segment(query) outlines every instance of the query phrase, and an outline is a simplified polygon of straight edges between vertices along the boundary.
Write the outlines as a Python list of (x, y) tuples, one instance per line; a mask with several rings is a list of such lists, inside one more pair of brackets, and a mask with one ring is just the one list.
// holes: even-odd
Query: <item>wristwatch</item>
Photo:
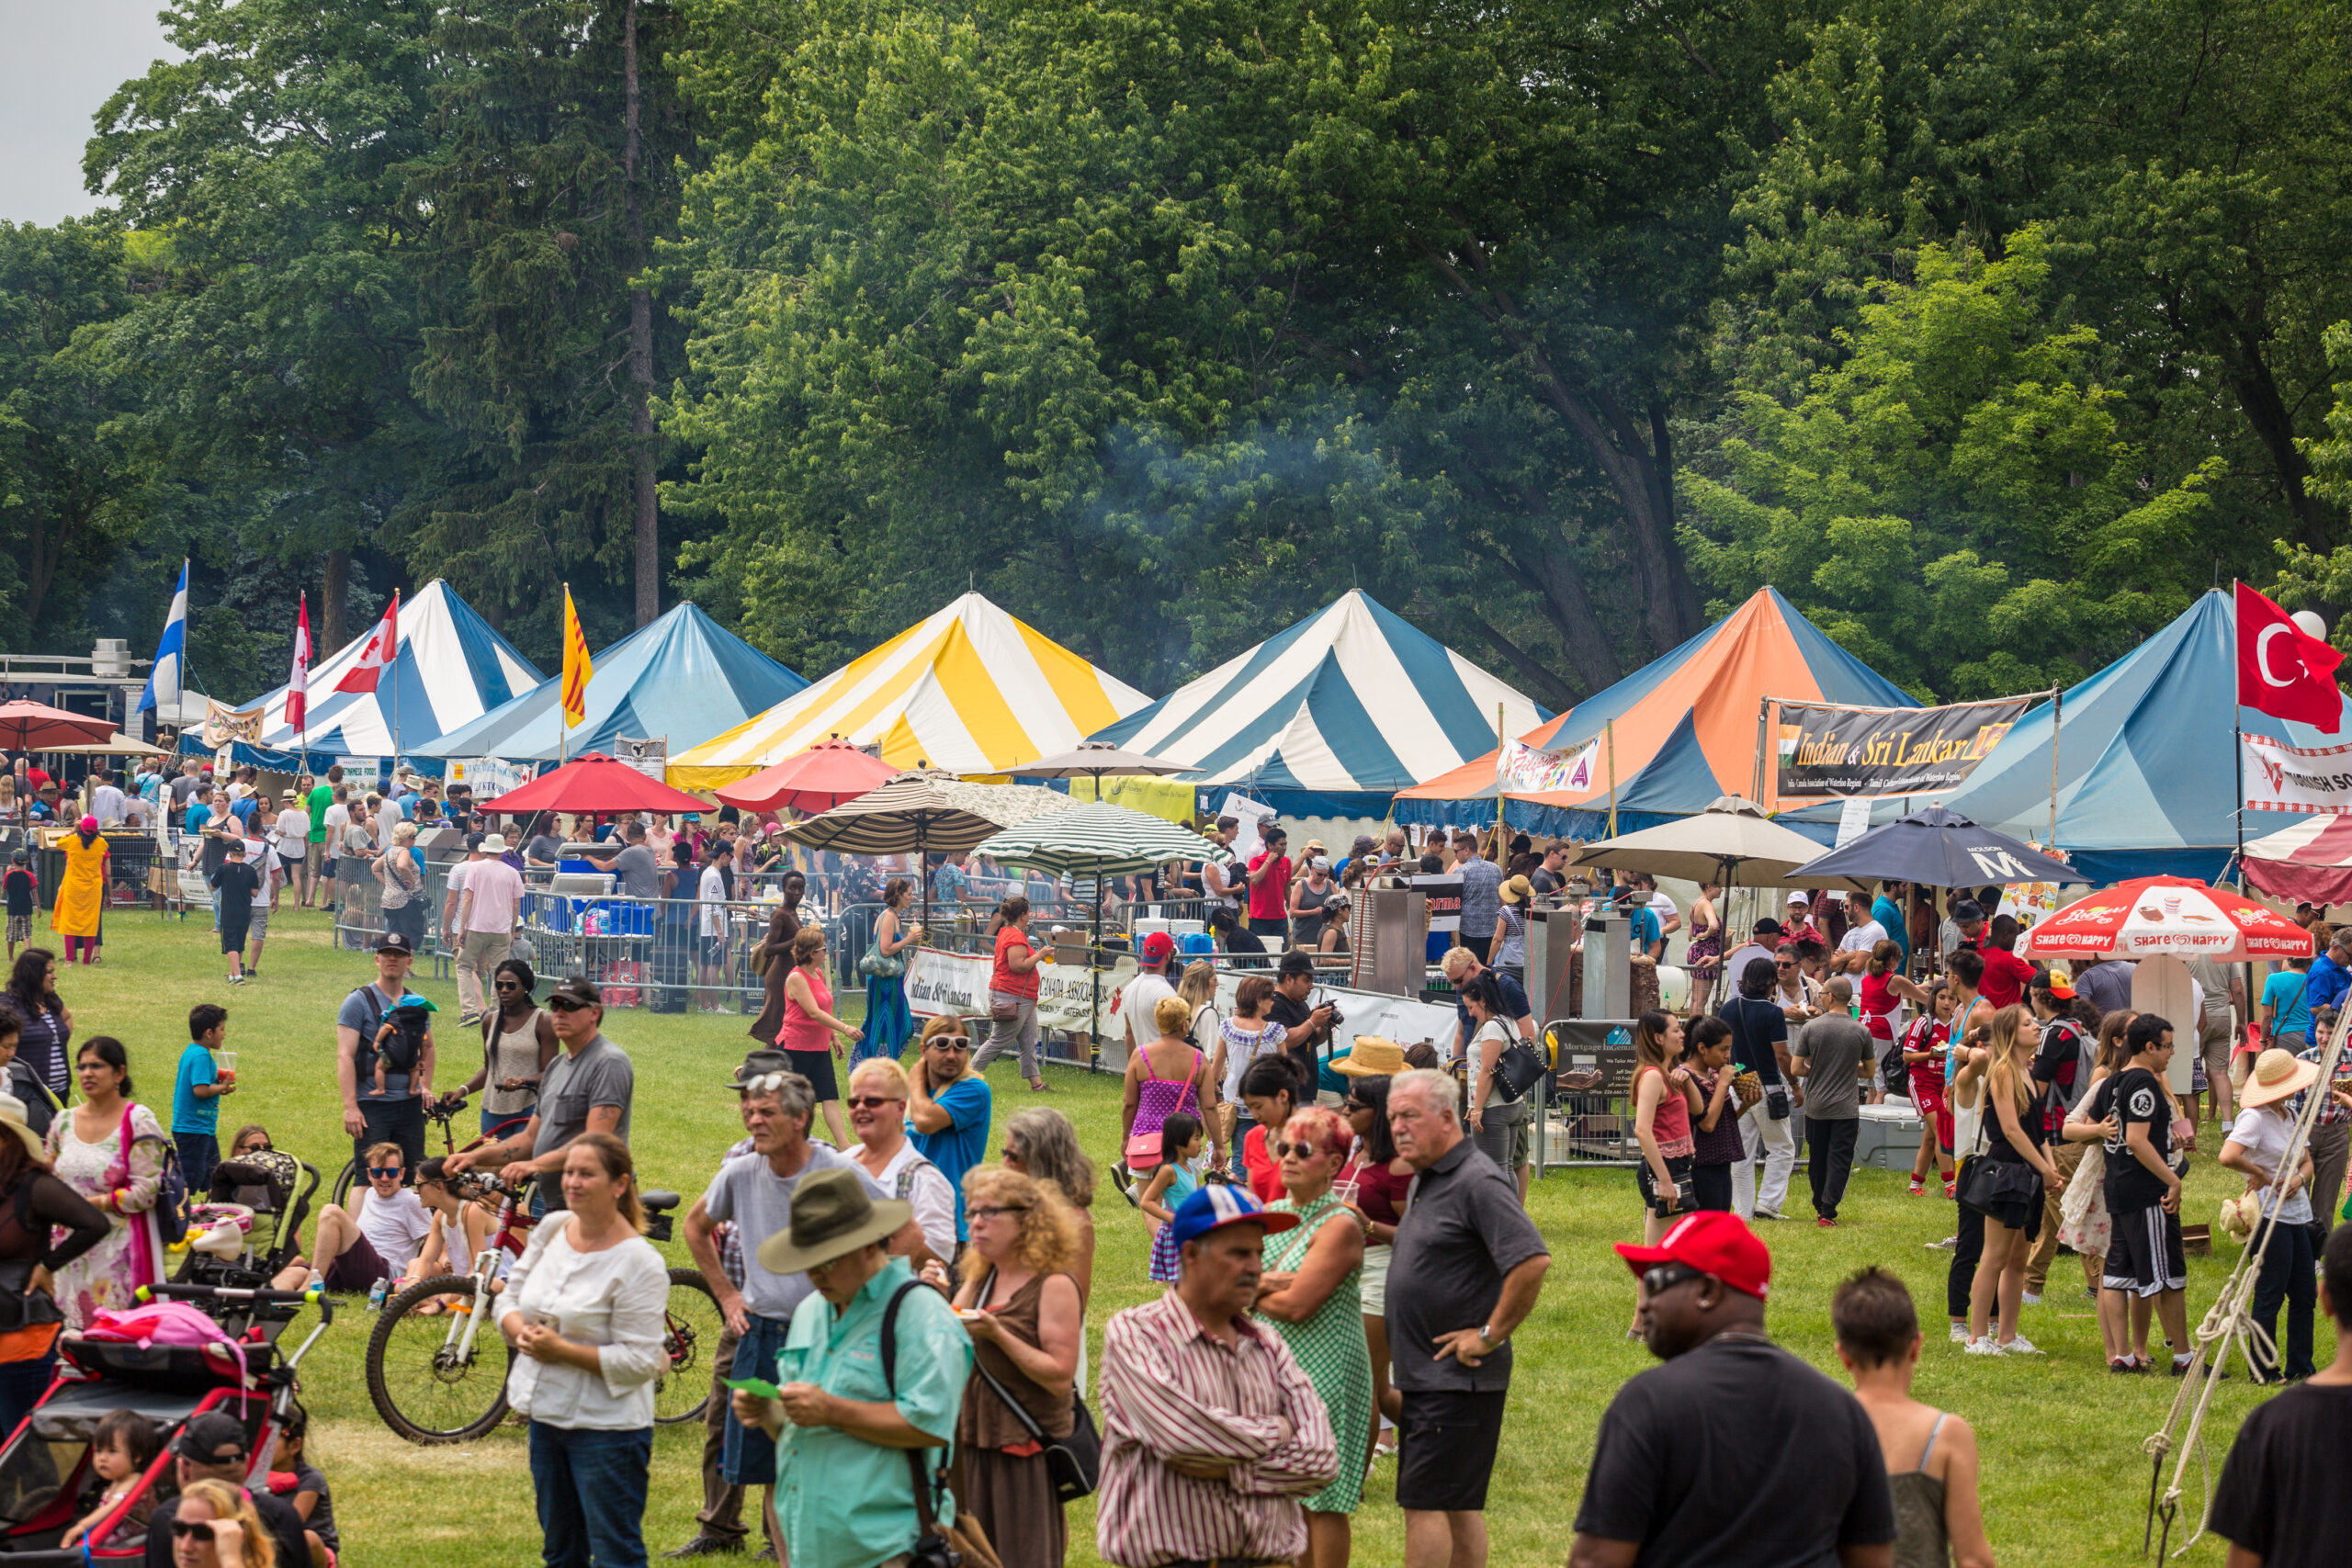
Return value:
[(1497, 1337), (1492, 1332), (1490, 1324), (1483, 1325), (1479, 1332), (1481, 1337), (1489, 1347), (1490, 1350), (1500, 1348), (1507, 1342), (1508, 1337)]

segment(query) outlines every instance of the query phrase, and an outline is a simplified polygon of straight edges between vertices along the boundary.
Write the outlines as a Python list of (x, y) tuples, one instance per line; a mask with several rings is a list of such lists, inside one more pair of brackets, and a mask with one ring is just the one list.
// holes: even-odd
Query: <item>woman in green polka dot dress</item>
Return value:
[(1308, 1551), (1299, 1562), (1310, 1568), (1346, 1563), (1350, 1548), (1350, 1517), (1361, 1499), (1373, 1417), (1373, 1379), (1362, 1313), (1360, 1284), (1363, 1250), (1363, 1221), (1334, 1185), (1346, 1164), (1353, 1140), (1351, 1129), (1336, 1111), (1311, 1106), (1294, 1114), (1279, 1133), (1275, 1152), (1287, 1196), (1270, 1207), (1297, 1214), (1301, 1222), (1290, 1231), (1267, 1237), (1258, 1311), (1280, 1332), (1327, 1406), (1340, 1458), (1338, 1476), (1329, 1487), (1305, 1501), (1309, 1525)]

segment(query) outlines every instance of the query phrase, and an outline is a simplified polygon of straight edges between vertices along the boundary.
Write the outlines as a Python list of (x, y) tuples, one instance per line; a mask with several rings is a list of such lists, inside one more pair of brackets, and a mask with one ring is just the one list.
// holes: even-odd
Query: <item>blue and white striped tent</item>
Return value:
[[(300, 735), (286, 723), (286, 688), (281, 686), (240, 709), (266, 709), (257, 740), (232, 744), (232, 760), (289, 773), (300, 767), (320, 772), (342, 757), (381, 758), (394, 754), (396, 718), (400, 754), (406, 756), (542, 682), (546, 678), (438, 578), (400, 604), (398, 655), (372, 693), (338, 693), (334, 688), (358, 660), (376, 625), (314, 666), (309, 675), (309, 722)], [(181, 750), (204, 755), (201, 737), (192, 729), (182, 733)], [(438, 772), (437, 763), (426, 762), (424, 771)]]
[(593, 752), (611, 753), (619, 739), (665, 739), (672, 756), (735, 727), (807, 687), (808, 681), (720, 626), (693, 604), (683, 604), (594, 656), (582, 724), (563, 732), (559, 676), (434, 740), (409, 749), (416, 756), (446, 759), (491, 758), (548, 762)]
[(1181, 781), (1204, 789), (1236, 787), (1288, 816), (1380, 818), (1395, 792), (1446, 772), (1496, 747), (1498, 716), (1504, 733), (1518, 734), (1549, 718), (1549, 712), (1357, 591), (1352, 591), (1321, 611), (1093, 737), (1193, 767)]

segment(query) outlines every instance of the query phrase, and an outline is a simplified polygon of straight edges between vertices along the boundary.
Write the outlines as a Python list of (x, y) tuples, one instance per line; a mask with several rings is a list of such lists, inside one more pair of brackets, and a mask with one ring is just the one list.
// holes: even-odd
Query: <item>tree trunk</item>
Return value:
[(647, 264), (642, 197), (639, 184), (640, 106), (637, 39), (638, 0), (628, 0), (625, 10), (626, 141), (627, 217), (634, 267), (639, 273), (640, 284), (630, 290), (629, 368), (634, 466), (634, 567), (636, 621), (641, 626), (656, 619), (661, 612), (661, 571), (653, 423), (649, 405), (653, 383), (650, 297), (640, 277)]
[(350, 551), (345, 548), (333, 548), (325, 552), (322, 581), (322, 610), (318, 649), (326, 651), (339, 649), (346, 640), (346, 617), (349, 585)]

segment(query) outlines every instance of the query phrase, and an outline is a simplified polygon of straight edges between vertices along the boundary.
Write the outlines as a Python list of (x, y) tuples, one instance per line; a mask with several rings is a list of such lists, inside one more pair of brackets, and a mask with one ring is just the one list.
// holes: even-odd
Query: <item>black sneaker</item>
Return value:
[(706, 1534), (699, 1534), (680, 1547), (663, 1553), (666, 1560), (688, 1559), (710, 1555), (737, 1555), (742, 1553), (745, 1546), (741, 1539)]

